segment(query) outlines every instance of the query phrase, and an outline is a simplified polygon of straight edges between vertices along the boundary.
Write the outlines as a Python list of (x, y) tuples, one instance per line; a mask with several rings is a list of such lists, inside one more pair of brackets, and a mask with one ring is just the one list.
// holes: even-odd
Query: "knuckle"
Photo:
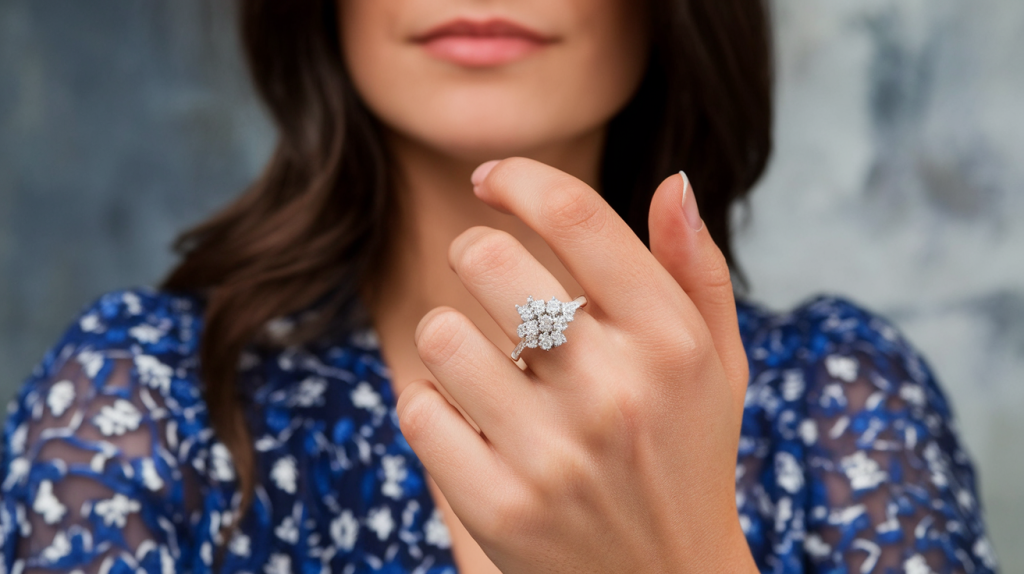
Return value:
[(704, 269), (705, 285), (715, 291), (728, 289), (728, 291), (731, 295), (732, 289), (731, 272), (727, 261), (720, 250), (714, 249), (712, 253), (707, 256), (704, 263)]
[(645, 396), (642, 386), (615, 385), (610, 388), (599, 391), (591, 401), (586, 413), (584, 422), (581, 426), (582, 438), (587, 447), (595, 452), (618, 451), (642, 427)]
[(699, 360), (704, 360), (713, 356), (715, 352), (714, 340), (709, 329), (702, 323), (689, 330), (690, 334), (689, 341), (689, 348), (690, 356), (697, 358)]
[(587, 468), (586, 456), (577, 445), (553, 442), (543, 452), (536, 455), (530, 468), (530, 479), (535, 491), (544, 500), (551, 501), (560, 499), (567, 494), (581, 492), (586, 484)]
[(494, 178), (498, 181), (503, 181), (514, 174), (530, 167), (535, 161), (522, 157), (510, 157), (502, 160), (493, 168), (487, 178)]
[(677, 334), (668, 338), (664, 344), (651, 344), (651, 350), (664, 357), (666, 367), (674, 371), (678, 370), (691, 371), (696, 364), (700, 364), (713, 349), (713, 341), (705, 325), (694, 322), (690, 322), (674, 330)]
[(526, 158), (518, 157), (510, 157), (502, 160), (492, 168), (486, 179), (488, 187), (499, 196), (506, 195), (513, 191), (515, 181), (530, 169), (535, 162)]
[(544, 201), (544, 207), (541, 212), (541, 217), (545, 224), (553, 229), (572, 233), (583, 231), (590, 233), (599, 233), (607, 222), (608, 214), (602, 203), (597, 201), (583, 184), (574, 181), (560, 180), (550, 185), (543, 195)]
[[(608, 402), (615, 405), (614, 417), (616, 417), (614, 421), (609, 421), (609, 426), (614, 429), (623, 429), (628, 436), (632, 436), (643, 424), (648, 391), (649, 387), (640, 385), (634, 386), (618, 385), (610, 394)], [(613, 436), (620, 437), (623, 433), (615, 432)]]
[(491, 514), (492, 518), (481, 525), (480, 534), (484, 540), (497, 542), (506, 539), (509, 535), (528, 529), (528, 525), (531, 521), (532, 510), (535, 506), (529, 497), (518, 489), (512, 488), (503, 491), (493, 503), (493, 508)]
[(749, 364), (747, 360), (738, 360), (733, 366), (733, 376), (735, 376), (737, 381), (745, 388), (749, 384), (750, 372)]
[(694, 336), (696, 347), (693, 353), (693, 363), (700, 366), (700, 368), (707, 368), (718, 360), (717, 351), (714, 340), (709, 330), (703, 325)]
[(511, 235), (503, 231), (488, 229), (487, 231), (474, 234), (461, 251), (456, 264), (457, 272), (471, 277), (484, 278), (504, 275), (518, 266), (523, 256), (523, 252), (517, 240)]
[(465, 321), (460, 313), (451, 308), (444, 307), (433, 310), (422, 319), (416, 343), (421, 359), (426, 363), (437, 365), (446, 363), (457, 353), (465, 338)]
[(461, 233), (449, 244), (448, 257), (449, 266), (453, 269), (457, 269), (467, 247), (480, 235), (488, 232), (492, 229), (485, 226), (474, 226), (467, 229)]
[(703, 343), (700, 331), (700, 325), (692, 324), (693, 322), (688, 322), (689, 324), (685, 324), (678, 331), (678, 335), (672, 338), (672, 350), (675, 356), (681, 360), (686, 361), (699, 354)]
[(415, 443), (419, 440), (425, 430), (430, 427), (435, 416), (439, 405), (428, 382), (420, 381), (413, 382), (402, 392), (397, 401), (396, 408), (399, 418), (400, 429), (408, 441)]

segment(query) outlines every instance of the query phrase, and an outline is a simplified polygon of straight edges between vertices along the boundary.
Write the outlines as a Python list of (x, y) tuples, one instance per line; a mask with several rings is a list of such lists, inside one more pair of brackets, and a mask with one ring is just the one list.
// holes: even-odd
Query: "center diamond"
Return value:
[(580, 304), (574, 301), (568, 302), (562, 302), (553, 296), (550, 301), (535, 300), (529, 295), (526, 304), (515, 306), (522, 320), (517, 329), (517, 334), (525, 346), (531, 348), (540, 347), (545, 350), (549, 350), (566, 342), (563, 332), (574, 317), (575, 311), (579, 308)]

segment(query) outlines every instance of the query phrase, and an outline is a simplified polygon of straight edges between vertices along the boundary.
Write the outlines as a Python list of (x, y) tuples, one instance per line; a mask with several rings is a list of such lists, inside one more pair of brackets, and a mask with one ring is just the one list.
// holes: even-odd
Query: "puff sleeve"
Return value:
[(181, 322), (173, 317), (174, 308), (155, 304), (151, 293), (126, 290), (105, 294), (84, 308), (24, 382), (16, 400), (11, 403), (4, 431), (2, 466), (0, 470), (0, 540), (3, 554), (0, 572), (173, 572), (187, 567), (178, 560), (188, 554), (189, 529), (194, 526), (201, 485), (197, 477), (195, 441), (182, 441), (182, 414), (196, 393), (194, 386), (185, 384), (183, 368), (172, 368), (170, 358), (181, 352)]

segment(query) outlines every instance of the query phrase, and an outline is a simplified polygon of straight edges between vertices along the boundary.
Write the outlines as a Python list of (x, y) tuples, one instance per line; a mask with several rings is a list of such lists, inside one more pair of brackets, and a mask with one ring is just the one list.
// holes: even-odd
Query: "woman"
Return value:
[(5, 571), (484, 572), (990, 572), (996, 568), (984, 531), (972, 468), (954, 433), (949, 407), (924, 361), (887, 322), (843, 299), (822, 296), (781, 315), (733, 297), (728, 207), (759, 179), (769, 152), (771, 77), (766, 13), (756, 0), (657, 1), (591, 0), (500, 1), (350, 0), (302, 2), (249, 0), (241, 5), (244, 39), (255, 81), (280, 129), (280, 144), (259, 181), (233, 205), (178, 240), (183, 259), (160, 287), (109, 292), (84, 309), (26, 382), (6, 424), (2, 515)]

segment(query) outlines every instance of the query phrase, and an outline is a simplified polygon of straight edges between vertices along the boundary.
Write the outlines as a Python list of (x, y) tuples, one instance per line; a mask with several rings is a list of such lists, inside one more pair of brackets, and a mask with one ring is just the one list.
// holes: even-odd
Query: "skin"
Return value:
[[(728, 267), (697, 215), (695, 195), (682, 176), (672, 176), (657, 189), (650, 211), (651, 251), (646, 248), (596, 191), (606, 124), (629, 99), (639, 83), (647, 54), (646, 16), (635, 2), (616, 0), (339, 0), (342, 52), (358, 92), (385, 127), (400, 177), (401, 220), (382, 291), (366, 294), (398, 399), (400, 428), (430, 474), (429, 488), (452, 533), (452, 549), (459, 572), (756, 572), (735, 508), (734, 472), (748, 366), (739, 335)], [(557, 40), (521, 61), (484, 69), (463, 67), (432, 57), (409, 39), (453, 17), (514, 19)], [(514, 308), (530, 295), (567, 301), (584, 292), (590, 301), (565, 332), (569, 342), (550, 352), (529, 348), (522, 354), (525, 370), (509, 359), (520, 320)]]

